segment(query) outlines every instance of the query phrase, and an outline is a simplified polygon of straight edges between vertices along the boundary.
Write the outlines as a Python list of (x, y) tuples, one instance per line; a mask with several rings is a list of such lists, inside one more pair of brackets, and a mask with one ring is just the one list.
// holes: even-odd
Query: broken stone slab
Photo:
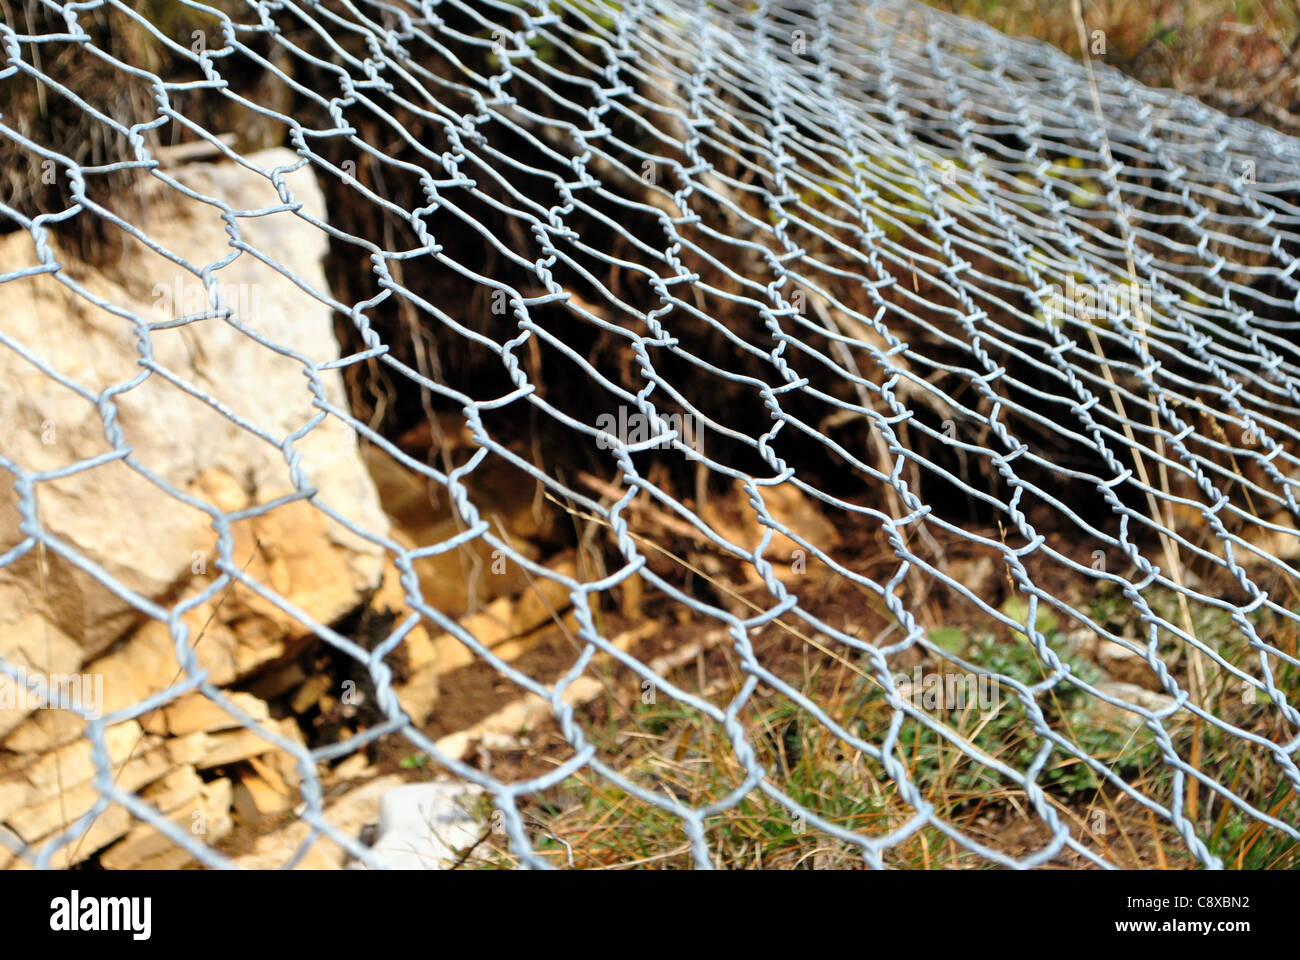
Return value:
[[(318, 365), (339, 359), (330, 306), (251, 254), (243, 253), (211, 275), (238, 323), (316, 365), (307, 376), (301, 360), (268, 348), (218, 315), (149, 333), (151, 360), (190, 390), (201, 393), (273, 437), (288, 437), (320, 414), (316, 397), (345, 410), (348, 402), (340, 373)], [(25, 358), (24, 351), (96, 395), (140, 375), (139, 327), (41, 271), (6, 286), (6, 334), (24, 350), (0, 349), (0, 445), (24, 472), (53, 470), (113, 451), (99, 409)], [(37, 507), (45, 533), (95, 563), (121, 586), (149, 599), (173, 598), (204, 588), (219, 573), (213, 519), (164, 490), (120, 458), (37, 485)], [(157, 372), (114, 397), (114, 424), (133, 460), (170, 484), (220, 511), (256, 507), (295, 489), (284, 452)], [(53, 551), (30, 551), (0, 569), (0, 659), (43, 672), (72, 673), (139, 627), (144, 616), (123, 597)], [(296, 501), (234, 523), (232, 563), (275, 590), (317, 622), (329, 623), (356, 607), (378, 583), (383, 551), (305, 501)], [(77, 268), (83, 289), (143, 324), (211, 310), (200, 277), (139, 243), (128, 243), (121, 260), (104, 268)], [(360, 527), (384, 535), (389, 529), (350, 427), (331, 415), (294, 443), (294, 452), (318, 502), (328, 504)], [(156, 184), (143, 228), (152, 240), (193, 265), (211, 265), (233, 252), (226, 224), (212, 206)], [(280, 608), (241, 585), (232, 590), (216, 622), (229, 628), (225, 638), (205, 637), (204, 646), (227, 647), (231, 673), (247, 672), (283, 654), (281, 634), (307, 631)], [(282, 267), (312, 289), (328, 293), (322, 263), (328, 237), (301, 217), (285, 212), (238, 219), (244, 241), (275, 254)], [(173, 173), (189, 187), (239, 210), (267, 208), (284, 202), (270, 179), (240, 164), (188, 164)], [(250, 154), (254, 166), (283, 168), (280, 181), (307, 218), (324, 219), (324, 201), (311, 171), (289, 150)], [(20, 543), (18, 503), (11, 475), (0, 481), (0, 554)], [(41, 264), (31, 235), (22, 231), (0, 238), (0, 261), (19, 268)], [(28, 711), (0, 710), (0, 736), (16, 728)], [(73, 258), (50, 237), (53, 256), (67, 265)]]
[(289, 787), (273, 766), (256, 758), (250, 758), (250, 769), (240, 771), (235, 779), (233, 798), (235, 812), (243, 823), (256, 824), (266, 818), (291, 810), (297, 802), (297, 792)]
[[(242, 727), (239, 720), (216, 702), (198, 691), (194, 691), (143, 717), (140, 722), (144, 728), (153, 733), (175, 736), (184, 736), (197, 732), (215, 732)], [(259, 722), (269, 720), (268, 704), (247, 693), (236, 691), (224, 694), (231, 703)]]
[[(53, 853), (48, 864), (55, 869), (71, 867), (86, 860), (96, 852), (126, 834), (133, 820), (131, 814), (123, 806), (112, 804), (105, 809), (93, 822), (87, 832), (80, 837), (75, 838)], [(36, 854), (49, 838), (42, 838), (41, 842), (33, 845), (24, 858), (19, 858), (11, 863), (7, 869), (31, 868), (34, 864)]]
[[(190, 766), (171, 770), (167, 777), (143, 791), (142, 797), (157, 808), (178, 829), (204, 844), (211, 845), (234, 829), (230, 814), (232, 798), (231, 783), (227, 778), (205, 783)], [(123, 838), (103, 853), (99, 862), (106, 869), (177, 869), (193, 862), (193, 856), (150, 823), (136, 823)]]
[[(462, 618), (458, 623), (485, 647), (494, 648), (511, 639), (529, 632), (565, 613), (571, 606), (569, 594), (562, 584), (543, 578), (536, 578), (519, 597), (502, 597), (492, 602), (481, 612)], [(443, 633), (432, 639), (431, 660), (439, 674), (446, 674), (474, 663), (477, 657), (455, 634)], [(561, 576), (575, 577), (576, 568), (571, 558), (565, 557), (553, 562), (552, 568)]]
[(378, 773), (378, 768), (370, 762), (364, 752), (359, 752), (348, 757), (335, 766), (331, 772), (332, 777), (337, 780), (344, 781), (373, 779)]
[[(393, 536), (406, 550), (438, 543), (460, 535), (465, 524), (454, 515), (447, 490), (376, 446), (363, 444), (363, 455), (393, 526)], [(474, 605), (504, 594), (514, 594), (527, 587), (527, 574), (516, 564), (501, 566), (491, 546), (481, 538), (474, 538), (454, 550), (415, 558), (412, 563), (426, 603), (456, 619), (468, 613)], [(465, 479), (482, 518), (492, 525), (502, 522), (513, 537), (515, 549), (535, 562), (540, 552), (528, 537), (539, 530), (531, 515), (535, 490), (520, 482), (520, 473), (496, 458), (490, 458)], [(426, 429), (425, 444), (432, 442)]]
[[(277, 749), (258, 757), (261, 761), (271, 766), (291, 790), (298, 790), (302, 777), (299, 768), (299, 757), (295, 754)], [(306, 739), (296, 722), (291, 718), (280, 721), (279, 731), (284, 738), (302, 748), (308, 747)]]
[(314, 676), (305, 681), (295, 692), (290, 702), (290, 709), (296, 714), (303, 714), (316, 705), (321, 699), (335, 684), (334, 679), (327, 674), (322, 673)]
[[(100, 789), (91, 781), (87, 781), (60, 791), (57, 795), (14, 812), (6, 818), (6, 824), (26, 842), (35, 844), (64, 829), (93, 808), (102, 795)], [(153, 749), (140, 752), (124, 763), (113, 767), (113, 781), (117, 790), (124, 792), (133, 792), (164, 775), (170, 767), (170, 759), (162, 749)], [(80, 848), (81, 859), (94, 853), (97, 848), (83, 842), (73, 845)]]
[[(157, 621), (149, 621), (130, 636), (127, 641), (81, 668), (84, 673), (102, 679), (103, 701), (100, 707), (102, 713), (110, 713), (127, 708), (179, 682), (183, 674), (175, 653), (175, 643), (166, 625)], [(184, 620), (191, 627), (190, 638), (202, 641), (195, 649), (199, 667), (206, 672), (209, 681), (219, 686), (234, 682), (238, 674), (236, 668), (238, 640), (233, 631), (211, 617), (215, 605), (201, 605)], [(85, 720), (78, 715), (65, 710), (39, 710), (29, 716), (10, 733), (3, 743), (6, 749), (21, 753), (44, 752), (83, 735)]]
[[(422, 726), (432, 714), (439, 695), (439, 678), (441, 670), (433, 645), (424, 623), (420, 622), (404, 635), (401, 648), (405, 668), (401, 676), (394, 678), (393, 687), (402, 708), (415, 724)], [(371, 601), (371, 607), (380, 613), (392, 612), (395, 616), (394, 627), (408, 618), (411, 612), (406, 602), (403, 588), (400, 582), (400, 572), (390, 560), (386, 565), (381, 584)]]
[[(182, 737), (171, 738), (165, 741), (165, 747), (175, 763), (192, 765), (199, 770), (221, 767), (273, 752), (281, 753), (272, 741), (251, 729), (242, 728), (216, 732), (199, 731)], [(268, 721), (260, 725), (268, 734), (276, 734), (296, 741), (297, 725), (292, 717), (279, 721)]]
[[(0, 822), (6, 821), (17, 810), (55, 798), (59, 793), (89, 781), (98, 771), (93, 759), (93, 743), (85, 738), (34, 758), (17, 757), (15, 766), (0, 777)], [(147, 752), (159, 744), (157, 738), (146, 738), (138, 723), (128, 721), (109, 728), (104, 732), (104, 741), (110, 766), (115, 769), (134, 752)]]
[[(381, 796), (406, 782), (402, 776), (394, 774), (359, 785), (326, 805), (322, 817), (346, 836), (359, 837), (364, 827), (378, 820)], [(258, 838), (251, 853), (234, 858), (236, 865), (249, 869), (277, 869), (287, 864), (310, 834), (309, 823), (297, 821), (282, 829)], [(323, 834), (319, 834), (303, 858), (295, 865), (295, 869), (342, 869), (348, 855), (345, 849)]]
[(159, 813), (170, 813), (200, 794), (204, 783), (192, 766), (174, 767), (164, 776), (142, 791), (142, 796), (158, 809)]

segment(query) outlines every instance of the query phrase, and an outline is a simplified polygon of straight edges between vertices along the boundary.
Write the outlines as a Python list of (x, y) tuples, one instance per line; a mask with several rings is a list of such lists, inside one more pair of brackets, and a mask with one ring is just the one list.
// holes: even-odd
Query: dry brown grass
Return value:
[[(1091, 39), (1104, 33), (1104, 52), (1093, 49), (1093, 59), (1115, 67), (1151, 86), (1172, 88), (1195, 96), (1227, 113), (1259, 120), (1294, 135), (1300, 134), (1300, 3), (1295, 0), (1083, 0), (1084, 16)], [(985, 21), (1005, 33), (1044, 40), (1079, 58), (1081, 51), (1070, 3), (1060, 0), (924, 0), (937, 8)]]

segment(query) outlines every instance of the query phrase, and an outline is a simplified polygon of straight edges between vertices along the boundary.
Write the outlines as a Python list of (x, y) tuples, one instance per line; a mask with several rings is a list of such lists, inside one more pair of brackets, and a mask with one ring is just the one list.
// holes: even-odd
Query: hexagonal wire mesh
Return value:
[[(195, 690), (298, 761), (302, 820), (364, 859), (365, 847), (325, 818), (322, 781), (332, 763), (395, 737), (489, 796), (509, 845), (501, 860), (535, 866), (677, 857), (701, 865), (733, 862), (727, 824), (761, 819), (803, 853), (805, 840), (882, 865), (925, 862), (1136, 864), (1138, 844), (1188, 864), (1286, 863), (1297, 843), (1296, 536), (1300, 143), (1031, 43), (906, 2), (638, 0), (258, 0), (171, 4), (42, 1), (0, 22), (0, 140), (11, 182), (0, 210), (28, 261), (0, 266), (5, 291), (53, 283), (106, 313), (135, 362), (125, 374), (66, 369), (36, 328), (0, 324), (0, 340), (29, 376), (4, 388), (19, 406), (34, 377), (56, 381), (101, 428), (108, 446), (35, 463), (0, 448), (13, 502), (0, 567), (85, 578), (113, 593), (132, 617), (98, 651), (150, 622), (165, 625), (177, 679), (102, 712), (67, 703), (86, 723), (64, 741), (89, 750), (95, 774), (56, 831), (0, 831), (9, 848), (40, 866), (56, 865), (120, 807), (210, 866), (233, 861), (136, 794), (111, 731)], [(213, 611), (233, 589), (272, 606), (308, 638), (359, 668), (374, 714), (328, 742), (299, 742), (243, 708), (196, 653), (195, 610)], [(553, 759), (518, 775), (477, 764), (406, 714), (394, 660), (417, 630), (452, 638), (477, 668), (549, 707)], [(400, 575), (401, 612), (363, 643), (348, 616), (321, 623), (236, 545), (238, 525), (303, 502)], [(213, 547), (209, 575), (148, 594), (121, 578), (118, 557), (60, 534), (43, 512), (61, 484), (110, 467), (134, 472), (147, 494), (81, 510), (142, 517), (164, 501), (201, 513)], [(233, 509), (147, 463), (120, 408), (163, 379), (281, 460), (287, 494)], [(477, 551), (524, 575), (573, 645), (549, 674), (505, 653), (466, 609), (443, 609), (420, 564)], [(310, 415), (286, 429), (175, 365), (161, 346), (179, 330), (221, 326), (295, 363)], [(370, 448), (447, 503), (457, 525), (433, 537), (402, 537), (321, 493), (329, 459), (309, 439), (328, 427), (334, 444)], [(343, 352), (326, 359), (276, 336), (220, 285), (250, 260), (290, 279), (305, 308), (332, 310)], [(70, 264), (75, 246), (152, 249), (163, 266), (140, 282), (201, 284), (203, 303), (159, 318), (115, 297)], [(147, 213), (171, 196), (201, 205), (226, 247), (205, 263), (167, 249)], [(239, 210), (190, 180), (184, 150), (237, 165), (275, 190), (270, 205)], [(278, 215), (329, 244), (328, 280), (296, 274), (288, 251), (245, 239)], [(512, 485), (550, 525), (534, 550), (492, 505)], [(591, 824), (635, 809), (640, 854), (615, 846)], [(5, 675), (27, 685), (42, 656), (20, 642), (0, 644)], [(303, 170), (325, 191), (324, 215), (291, 187)], [(398, 437), (421, 422), (449, 435), (416, 449)], [(546, 562), (560, 544), (577, 563)], [(574, 696), (594, 676), (602, 694)]]

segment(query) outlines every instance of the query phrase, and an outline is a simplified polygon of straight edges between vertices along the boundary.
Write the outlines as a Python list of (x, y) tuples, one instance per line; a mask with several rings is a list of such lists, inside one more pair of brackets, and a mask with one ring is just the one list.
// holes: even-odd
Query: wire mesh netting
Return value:
[[(20, 861), (59, 867), (145, 824), (207, 866), (236, 856), (147, 799), (139, 739), (160, 709), (196, 694), (295, 762), (297, 813), (311, 828), (293, 862), (323, 833), (363, 861), (368, 849), (326, 816), (329, 773), (341, 760), (399, 740), (422, 765), (483, 789), (503, 863), (751, 863), (830, 850), (872, 865), (1294, 865), (1297, 829), (1297, 468), (1300, 143), (1186, 99), (912, 3), (690, 0), (39, 2), (3, 8), (0, 92), (6, 302), (30, 298), (37, 323), (0, 322), (9, 367), (0, 576), (12, 606), (0, 667), (27, 688), (66, 651), (63, 670), (107, 677), (106, 710), (65, 703), (66, 727), (19, 709), (5, 745), (0, 837)], [(361, 631), (355, 608), (320, 615), (241, 531), (279, 515), (324, 526), (398, 577), (394, 604)], [(306, 640), (349, 667), (371, 713), (323, 738), (297, 738), (239, 697)], [(438, 737), (458, 731), (456, 678), (480, 670), (491, 705), (531, 694), (552, 719), (517, 771), (487, 764)], [(271, 455), (283, 492), (230, 502), (151, 457), (191, 404), (222, 423), (210, 439), (236, 478), (247, 449)], [(375, 472), (416, 479), (452, 522), (407, 536), (339, 494), (337, 456), (361, 448)], [(507, 611), (539, 597), (565, 638), (551, 662), (509, 653), (477, 615), (509, 575), (524, 578)], [(414, 721), (398, 695), (404, 647), (417, 632), (455, 641), (463, 673), (445, 672), (433, 727)], [(274, 652), (217, 678), (198, 641), (240, 604), (265, 606), (281, 625)], [(169, 683), (121, 692), (96, 664), (149, 629), (162, 630)], [(290, 367), (303, 412), (287, 422), (265, 412), (280, 399), (213, 348), (212, 334)], [(249, 264), (282, 280), (288, 322), (231, 293)], [(85, 362), (66, 363), (74, 333), (52, 316), (72, 301), (102, 317)], [(111, 595), (117, 620), (41, 603), (63, 586)], [(240, 207), (213, 187), (226, 166), (263, 185), (266, 199)], [(49, 760), (78, 752), (90, 762), (76, 798), (53, 785)], [(190, 576), (127, 577), (175, 539)], [(334, 356), (304, 346), (295, 311), (328, 315)], [(120, 474), (116, 503), (66, 497), (90, 476)], [(121, 515), (150, 541), (96, 541), (90, 527)], [(171, 238), (205, 229), (221, 241), (200, 260), (171, 248)], [(208, 553), (173, 532), (175, 510), (202, 521)], [(118, 287), (95, 279), (109, 256), (138, 265)], [(91, 419), (99, 445), (59, 442), (60, 429)], [(164, 315), (143, 310), (127, 289), (167, 293)], [(511, 524), (498, 504), (514, 490), (528, 503)], [(115, 346), (130, 352), (127, 369), (92, 361)], [(204, 783), (247, 757), (196, 766)], [(197, 208), (177, 233), (166, 209)], [(55, 823), (22, 818), (40, 800)], [(468, 592), (444, 603), (443, 580)]]

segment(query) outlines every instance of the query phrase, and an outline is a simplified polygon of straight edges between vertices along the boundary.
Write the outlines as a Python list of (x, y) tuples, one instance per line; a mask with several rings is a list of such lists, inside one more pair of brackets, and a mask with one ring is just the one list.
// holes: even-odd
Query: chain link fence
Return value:
[[(486, 862), (520, 864), (864, 862), (867, 866), (1296, 865), (1297, 640), (1300, 144), (1053, 50), (906, 2), (614, 0), (10, 2), (0, 23), (0, 140), (5, 300), (31, 304), (31, 322), (1, 321), (9, 440), (1, 448), (1, 660), (12, 712), (0, 761), (0, 838), (18, 863), (63, 867), (147, 827), (206, 866), (235, 864), (239, 853), (170, 815), (145, 789), (187, 761), (204, 791), (253, 754), (189, 761), (166, 708), (199, 696), (241, 733), (292, 758), (295, 814), (309, 827), (290, 865), (323, 836), (364, 862), (371, 850), (327, 815), (339, 763), (399, 741), (416, 779), (449, 776), (483, 791)], [(318, 738), (258, 684), (308, 643), (364, 689), (368, 714)], [(316, 524), (368, 566), (352, 601), (316, 604), (334, 556), (309, 588), (265, 549), (274, 517), (298, 530)], [(510, 771), (448, 744), (505, 702), (502, 692), (545, 707), (522, 748), (547, 762)], [(481, 612), (506, 596), (505, 614), (539, 598), (564, 654), (544, 663), (506, 650)], [(399, 697), (416, 632), (461, 650), (426, 724)], [(130, 689), (101, 663), (160, 630), (166, 682)], [(445, 510), (449, 523), (402, 532), (387, 488), (407, 478)], [(54, 672), (98, 677), (52, 717), (47, 707)], [(232, 500), (197, 476), (204, 457), (246, 484)], [(227, 627), (238, 655), (221, 677), (202, 646)], [(279, 633), (249, 641), (231, 610), (257, 607)], [(256, 204), (221, 194), (222, 169), (264, 187)], [(73, 301), (101, 318), (85, 338), (59, 321)], [(144, 576), (142, 554), (175, 548), (184, 562)], [(303, 338), (308, 316), (324, 315), (334, 354)], [(218, 425), (209, 437), (186, 436), (191, 404)], [(120, 477), (95, 502), (76, 493), (95, 476)], [(343, 482), (382, 501), (383, 514), (349, 501)], [(116, 286), (100, 282), (111, 261), (133, 264)], [(96, 442), (59, 440), (90, 417)], [(263, 382), (259, 356), (290, 371)], [(362, 450), (374, 481), (343, 463)], [(126, 368), (96, 361), (116, 348), (132, 359)], [(85, 781), (57, 782), (81, 757)], [(95, 538), (117, 516), (128, 534)], [(292, 393), (291, 415), (263, 415)], [(620, 847), (609, 824), (640, 838)]]

